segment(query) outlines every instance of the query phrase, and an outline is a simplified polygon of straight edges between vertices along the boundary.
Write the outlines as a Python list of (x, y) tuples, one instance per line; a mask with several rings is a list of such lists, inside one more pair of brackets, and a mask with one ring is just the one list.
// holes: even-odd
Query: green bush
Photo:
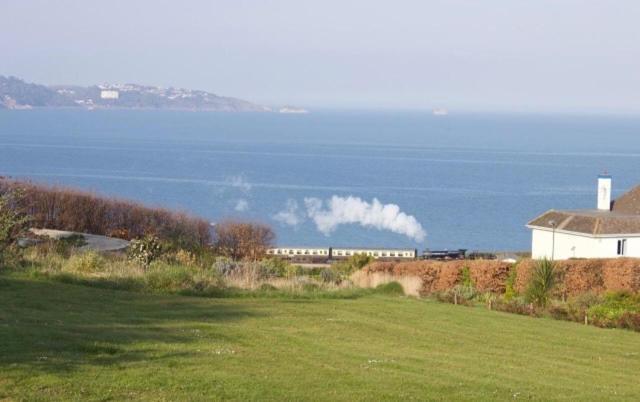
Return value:
[(612, 292), (605, 295), (601, 303), (595, 304), (588, 308), (587, 313), (590, 319), (605, 326), (611, 326), (623, 316), (628, 313), (634, 314), (636, 313), (640, 313), (640, 295), (630, 293), (623, 291)]
[(79, 273), (93, 273), (103, 271), (106, 265), (106, 261), (104, 257), (95, 251), (87, 251), (82, 253), (71, 255), (64, 265), (62, 270)]
[(594, 293), (589, 292), (570, 298), (567, 302), (567, 306), (568, 318), (573, 321), (583, 322), (589, 308), (602, 302), (602, 297)]
[(461, 271), (461, 282), (462, 286), (469, 288), (474, 288), (475, 286), (471, 276), (470, 269), (468, 266), (464, 266)]
[(349, 275), (354, 272), (361, 269), (373, 261), (373, 257), (363, 254), (355, 254), (347, 259), (342, 261), (337, 262), (333, 264), (332, 268), (337, 272), (344, 275)]
[(261, 265), (263, 268), (265, 275), (269, 277), (283, 277), (287, 276), (288, 269), (290, 264), (287, 262), (279, 258), (268, 258), (261, 261)]
[(393, 282), (378, 285), (375, 289), (375, 292), (381, 294), (392, 296), (402, 296), (405, 294), (402, 285), (398, 282)]
[(197, 267), (193, 267), (178, 265), (171, 265), (163, 263), (154, 263), (144, 274), (145, 290), (152, 292), (167, 293), (178, 293), (192, 295), (215, 295), (219, 294), (224, 285), (222, 278), (218, 272)]
[(505, 290), (504, 297), (506, 301), (512, 300), (519, 295), (515, 288), (515, 283), (517, 276), (517, 265), (513, 265), (510, 270), (507, 278), (505, 282)]
[(189, 288), (194, 284), (191, 276), (185, 267), (166, 265), (157, 265), (159, 266), (154, 266), (147, 271), (144, 276), (146, 288), (150, 291), (157, 292), (166, 292), (170, 293), (179, 291), (184, 289)]
[(550, 299), (552, 290), (556, 284), (557, 275), (554, 263), (546, 258), (537, 262), (532, 272), (525, 297), (526, 302), (532, 303), (539, 307), (546, 307)]

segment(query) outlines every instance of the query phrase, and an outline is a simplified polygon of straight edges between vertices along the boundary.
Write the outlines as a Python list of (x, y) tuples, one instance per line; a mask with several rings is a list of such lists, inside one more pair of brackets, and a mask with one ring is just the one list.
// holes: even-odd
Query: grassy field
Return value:
[(374, 295), (354, 299), (210, 298), (151, 295), (86, 287), (13, 276), (0, 276), (0, 400), (259, 400), (520, 400), (603, 400), (636, 399), (640, 393), (640, 334), (628, 331), (600, 329), (567, 322), (533, 318), (401, 297)]

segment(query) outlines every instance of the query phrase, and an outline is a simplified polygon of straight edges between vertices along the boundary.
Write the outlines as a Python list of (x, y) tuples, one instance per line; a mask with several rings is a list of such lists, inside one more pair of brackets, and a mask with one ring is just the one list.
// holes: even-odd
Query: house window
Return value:
[(626, 244), (627, 240), (625, 239), (621, 239), (623, 240), (618, 240), (617, 245), (617, 255), (622, 256), (626, 255)]

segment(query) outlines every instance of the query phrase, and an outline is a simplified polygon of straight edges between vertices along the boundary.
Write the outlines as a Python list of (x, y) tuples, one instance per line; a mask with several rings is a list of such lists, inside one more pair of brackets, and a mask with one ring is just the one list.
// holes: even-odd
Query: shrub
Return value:
[(636, 331), (640, 331), (640, 313), (636, 312), (624, 312), (617, 320), (616, 325), (617, 327), (631, 329)]
[(605, 295), (600, 303), (590, 306), (587, 311), (589, 319), (593, 320), (596, 325), (607, 326), (616, 326), (616, 324), (624, 315), (640, 313), (640, 295), (635, 295), (625, 291), (618, 291), (609, 293)]
[(191, 287), (193, 283), (192, 279), (187, 270), (182, 267), (159, 265), (151, 268), (145, 275), (145, 284), (148, 290), (158, 292), (174, 292)]
[(339, 281), (339, 276), (336, 271), (330, 268), (324, 268), (320, 273), (320, 279), (325, 283), (335, 283)]
[(548, 304), (553, 288), (556, 283), (556, 273), (555, 266), (553, 262), (545, 258), (545, 259), (538, 261), (532, 272), (526, 293), (525, 298), (526, 301), (534, 304), (539, 307), (544, 307)]
[(190, 267), (196, 266), (197, 264), (197, 259), (194, 253), (191, 252), (187, 250), (181, 249), (174, 254), (175, 259), (178, 264)]
[(518, 296), (518, 292), (516, 290), (515, 286), (517, 275), (517, 265), (514, 265), (510, 270), (507, 278), (505, 282), (505, 291), (504, 296), (505, 300), (509, 301)]
[(570, 320), (572, 316), (569, 307), (564, 303), (553, 303), (547, 307), (547, 311), (554, 319), (563, 320)]
[(471, 277), (470, 268), (466, 265), (462, 268), (461, 273), (461, 282), (462, 286), (469, 288), (475, 288), (474, 283)]
[(285, 274), (287, 278), (292, 278), (296, 276), (298, 276), (302, 274), (303, 270), (300, 266), (288, 264), (285, 269)]
[(77, 234), (72, 234), (72, 235), (55, 240), (51, 240), (54, 252), (60, 255), (65, 256), (69, 256), (75, 250), (87, 244), (87, 243), (83, 235)]
[(472, 300), (477, 296), (477, 292), (473, 286), (457, 285), (450, 290), (455, 295), (457, 299), (462, 299), (468, 301)]
[(158, 238), (154, 236), (145, 236), (144, 238), (131, 241), (128, 250), (128, 255), (131, 260), (137, 262), (146, 269), (149, 267), (152, 262), (162, 255), (162, 247)]
[(212, 265), (212, 269), (221, 275), (225, 275), (224, 276), (232, 274), (240, 265), (240, 264), (226, 257), (217, 257), (214, 261)]
[(583, 322), (587, 313), (589, 308), (602, 302), (602, 298), (594, 293), (588, 292), (569, 299), (566, 304), (567, 308), (568, 315), (568, 319), (579, 322)]
[(503, 298), (502, 299), (498, 298), (495, 303), (494, 308), (499, 311), (524, 315), (538, 316), (539, 312), (535, 309), (530, 304), (526, 303), (524, 299), (520, 297), (515, 297), (508, 301)]
[(271, 228), (263, 224), (243, 222), (226, 221), (215, 225), (213, 247), (217, 254), (236, 260), (244, 260), (257, 261), (263, 258), (267, 250), (272, 244), (275, 238), (275, 235)]
[(102, 271), (106, 265), (105, 259), (98, 253), (94, 251), (89, 251), (78, 254), (75, 254), (71, 256), (63, 266), (63, 270), (80, 273), (93, 273)]
[(378, 285), (375, 289), (376, 293), (392, 296), (402, 296), (405, 294), (402, 286), (399, 282), (393, 281), (395, 282), (390, 282), (383, 284)]
[(337, 272), (344, 275), (349, 275), (355, 271), (359, 270), (374, 261), (373, 257), (363, 254), (355, 254), (347, 259), (334, 263), (332, 267)]
[(276, 277), (282, 277), (286, 276), (288, 271), (289, 263), (281, 259), (277, 258), (269, 258), (262, 261), (261, 264), (263, 267), (267, 276)]
[(5, 254), (10, 253), (18, 238), (27, 227), (30, 219), (23, 211), (19, 205), (23, 197), (23, 191), (19, 189), (15, 189), (8, 191), (3, 191), (0, 187), (0, 265), (3, 265), (3, 259), (7, 257)]

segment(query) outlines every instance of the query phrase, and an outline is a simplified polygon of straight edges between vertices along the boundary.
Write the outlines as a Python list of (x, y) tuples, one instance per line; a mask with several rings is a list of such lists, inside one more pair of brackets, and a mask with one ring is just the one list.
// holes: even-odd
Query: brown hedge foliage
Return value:
[(422, 260), (423, 261), (399, 262), (375, 262), (364, 268), (365, 272), (386, 272), (398, 276), (416, 276), (421, 278), (423, 282), (421, 293), (425, 294), (449, 290), (460, 282), (463, 267), (468, 267), (475, 286), (479, 291), (489, 291), (499, 293), (504, 292), (506, 280), (509, 274), (511, 264), (501, 262), (493, 260), (457, 260), (444, 262), (440, 261)]
[[(560, 279), (560, 284), (558, 292), (564, 292), (566, 296), (578, 295), (588, 291), (599, 293), (621, 290), (626, 290), (634, 292), (640, 290), (640, 259), (624, 258), (614, 259), (589, 259), (556, 261), (556, 266)], [(524, 260), (519, 264), (515, 287), (520, 293), (526, 289), (531, 272), (535, 264), (535, 260)]]
[[(416, 276), (422, 279), (422, 294), (447, 291), (460, 282), (462, 269), (467, 266), (477, 290), (485, 292), (503, 293), (510, 270), (514, 268), (513, 264), (492, 260), (459, 260), (443, 262), (426, 260), (424, 261), (398, 262), (375, 262), (363, 268), (364, 272), (384, 272), (399, 276)], [(574, 296), (589, 292), (598, 293), (621, 290), (635, 292), (640, 291), (640, 259), (622, 258), (618, 259), (592, 259), (556, 261), (559, 278), (559, 282), (555, 290), (555, 296)], [(527, 288), (531, 273), (535, 265), (535, 260), (526, 259), (518, 263), (515, 284), (515, 289), (522, 294)]]
[(188, 248), (202, 247), (210, 243), (211, 239), (209, 223), (203, 219), (190, 216), (184, 213), (176, 212), (161, 208), (150, 208), (134, 202), (100, 196), (96, 194), (63, 187), (49, 186), (22, 181), (0, 178), (0, 195), (17, 188), (22, 189), (24, 195), (21, 206), (32, 218), (31, 225), (35, 227), (73, 231), (118, 237), (129, 240), (149, 234), (154, 235), (179, 247)]

